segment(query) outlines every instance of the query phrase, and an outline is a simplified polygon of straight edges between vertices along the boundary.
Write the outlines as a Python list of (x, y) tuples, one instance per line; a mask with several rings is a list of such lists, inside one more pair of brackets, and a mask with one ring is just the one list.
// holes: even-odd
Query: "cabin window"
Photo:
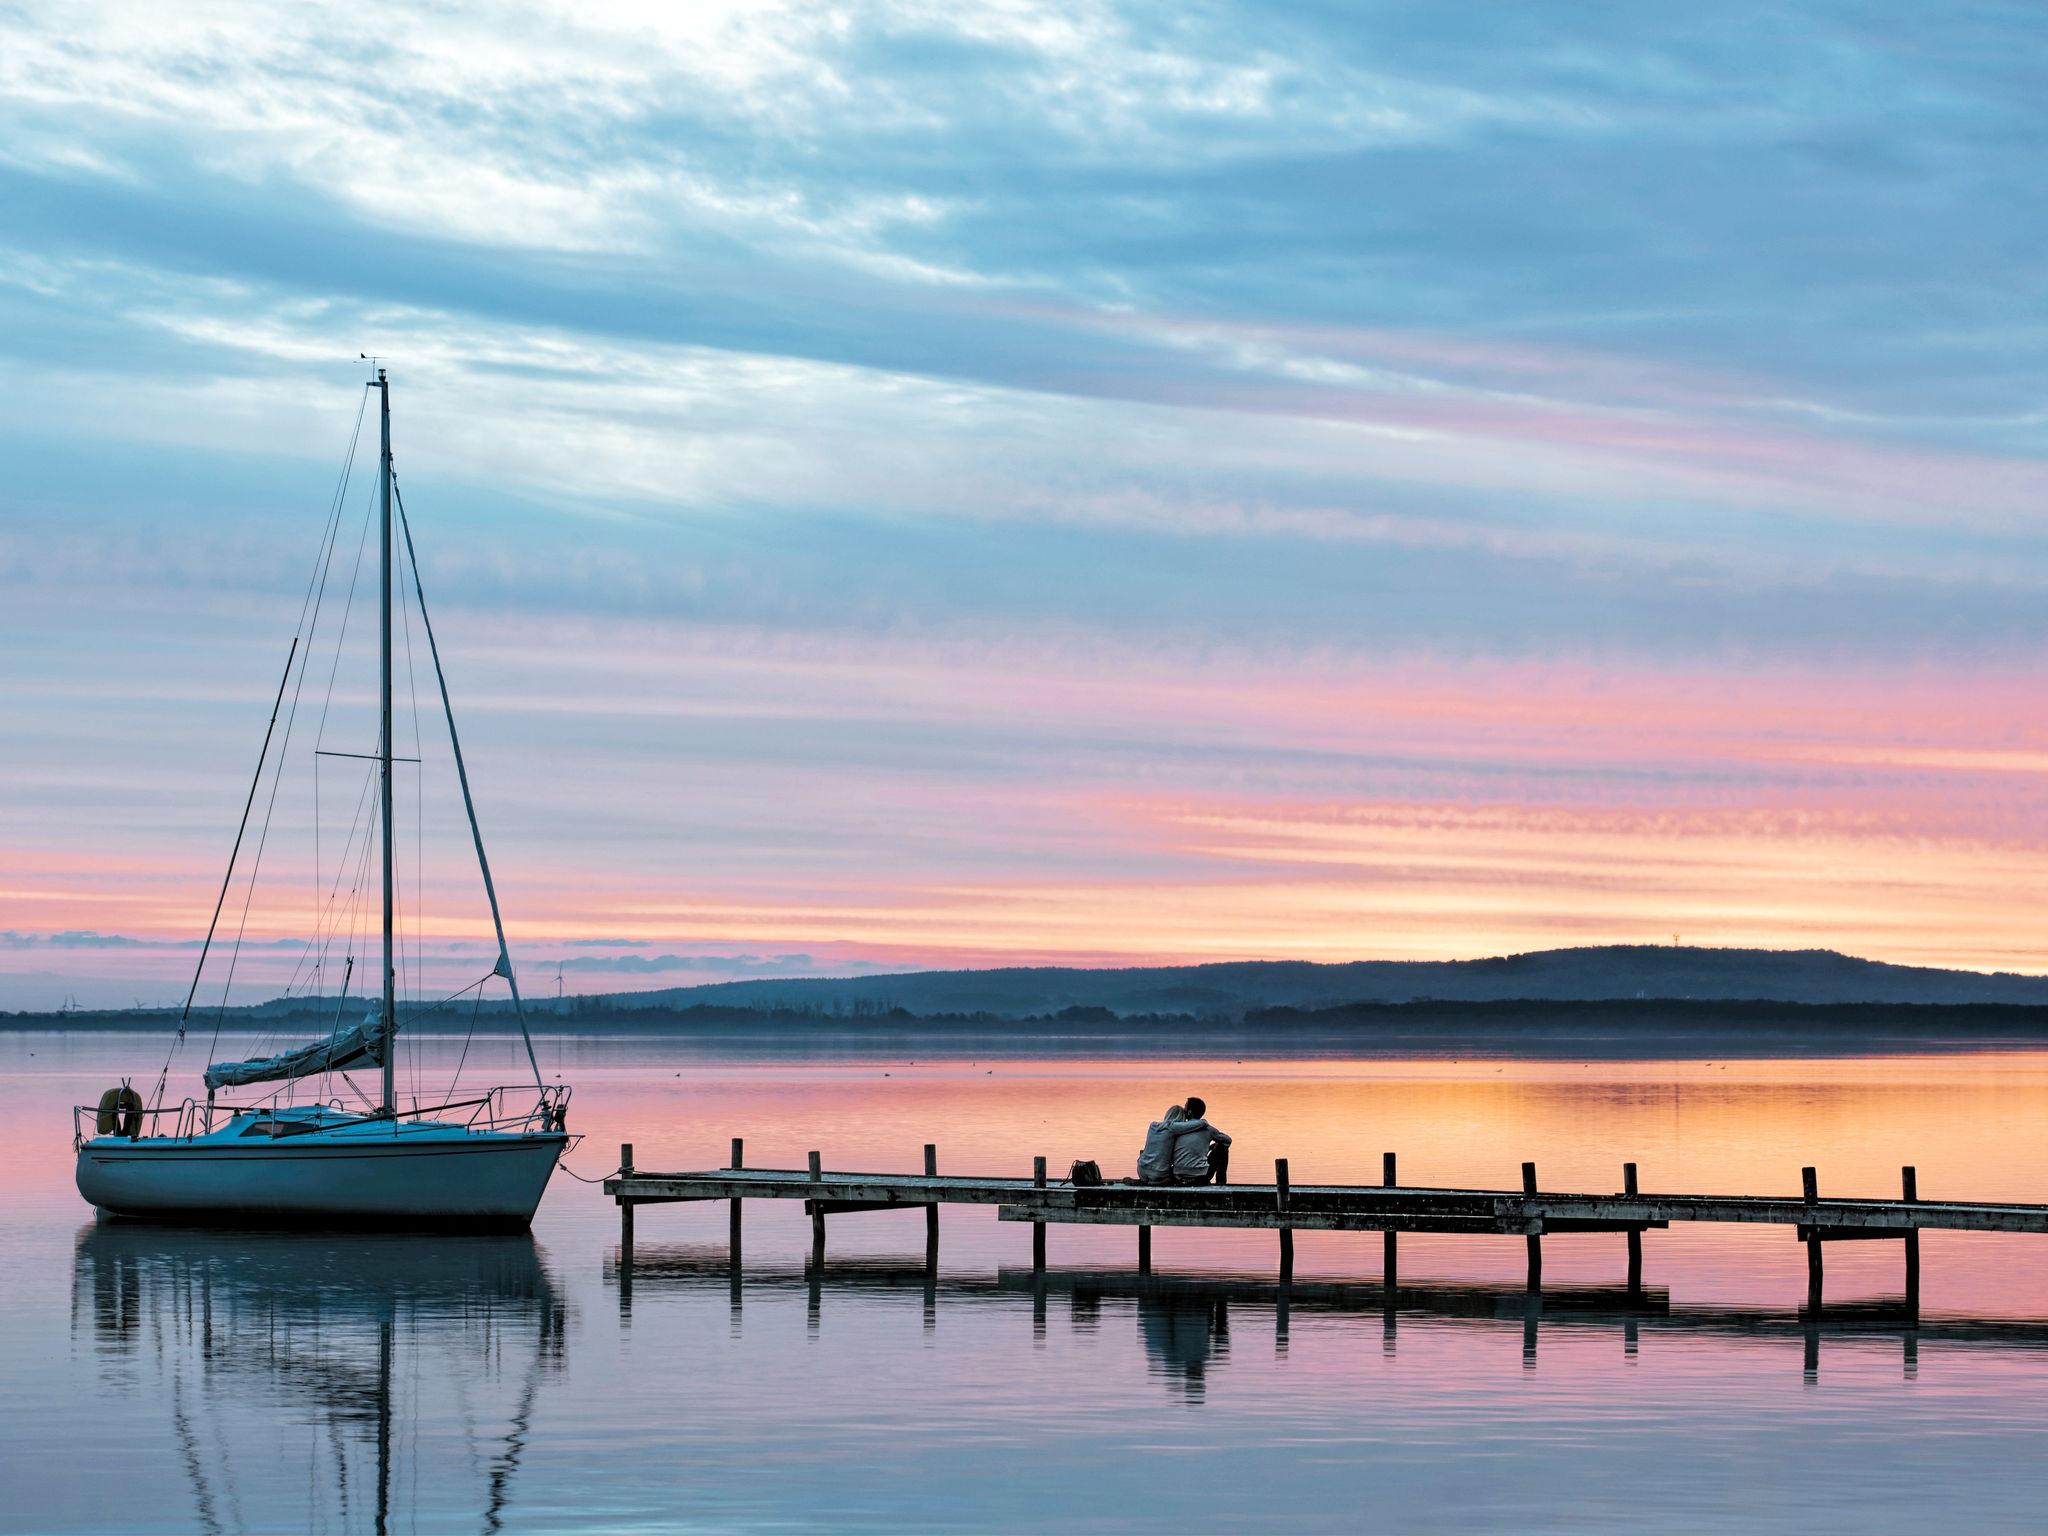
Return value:
[(307, 1122), (268, 1119), (255, 1121), (241, 1133), (242, 1137), (263, 1137), (272, 1139), (311, 1133), (319, 1129), (318, 1125)]

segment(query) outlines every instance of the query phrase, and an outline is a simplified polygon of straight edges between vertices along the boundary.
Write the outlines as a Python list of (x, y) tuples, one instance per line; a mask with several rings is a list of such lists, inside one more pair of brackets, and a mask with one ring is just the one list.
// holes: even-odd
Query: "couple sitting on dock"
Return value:
[(1137, 1167), (1139, 1184), (1226, 1184), (1231, 1137), (1207, 1121), (1205, 1101), (1191, 1096), (1184, 1104), (1172, 1105), (1161, 1119), (1150, 1124)]

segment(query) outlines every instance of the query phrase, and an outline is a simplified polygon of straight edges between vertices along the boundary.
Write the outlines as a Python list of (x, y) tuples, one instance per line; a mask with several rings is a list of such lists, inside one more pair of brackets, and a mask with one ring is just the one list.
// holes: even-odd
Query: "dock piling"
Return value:
[[(1920, 1274), (1920, 1233), (1916, 1228), (1908, 1231), (1904, 1240), (1905, 1276), (1905, 1306), (1909, 1313), (1917, 1318), (1919, 1310)], [(1914, 1165), (1902, 1166), (1902, 1202), (1909, 1204), (1917, 1203), (1917, 1170)]]
[[(1817, 1316), (1823, 1304), (1823, 1250), (1817, 1211), (1807, 1223), (1808, 1309)], [(1802, 1171), (1802, 1195), (1804, 1203), (1810, 1208), (1817, 1204), (1817, 1170), (1813, 1167), (1804, 1167)]]
[(1139, 1273), (1150, 1275), (1152, 1264), (1152, 1228), (1148, 1225), (1138, 1225), (1137, 1230), (1137, 1251)]
[[(1527, 1289), (1532, 1292), (1541, 1290), (1542, 1270), (1542, 1240), (1539, 1232), (1532, 1230), (1526, 1234), (1527, 1258)], [(1523, 1192), (1526, 1197), (1534, 1197), (1538, 1192), (1535, 1162), (1523, 1162), (1522, 1167), (1522, 1180)]]
[[(1043, 1221), (1033, 1223), (1033, 1336), (1035, 1345), (1043, 1347), (1047, 1334), (1046, 1239)], [(1033, 1161), (1033, 1189), (1043, 1191), (1047, 1186), (1047, 1158), (1038, 1154)]]
[[(1041, 1221), (1033, 1222), (1033, 1265), (1035, 1271), (1042, 1272), (1046, 1265), (1046, 1245), (1045, 1224)], [(1034, 1157), (1033, 1170), (1033, 1184), (1036, 1189), (1045, 1189), (1047, 1182), (1047, 1159), (1042, 1155)]]
[[(736, 1197), (729, 1201), (728, 1247), (727, 1260), (730, 1319), (736, 1337), (743, 1305), (742, 1232), (741, 1200)], [(744, 1146), (742, 1138), (732, 1137), (729, 1167), (736, 1170), (744, 1167)]]
[[(1383, 1256), (1382, 1279), (1383, 1288), (1390, 1292), (1398, 1285), (1398, 1234), (1390, 1228), (1383, 1233)], [(1397, 1187), (1396, 1154), (1390, 1151), (1383, 1153), (1383, 1187), (1392, 1188)]]
[[(622, 1193), (616, 1197), (620, 1212), (619, 1291), (622, 1320), (630, 1318), (632, 1299), (632, 1279), (634, 1236), (634, 1201)], [(620, 1170), (622, 1178), (631, 1177), (634, 1163), (632, 1143), (622, 1143), (620, 1150)]]
[[(1275, 1211), (1283, 1217), (1288, 1213), (1290, 1204), (1289, 1160), (1283, 1157), (1275, 1159)], [(1293, 1229), (1284, 1225), (1279, 1228), (1279, 1251), (1280, 1271), (1283, 1279), (1291, 1278), (1294, 1258)]]
[[(826, 1239), (824, 1204), (822, 1198), (815, 1198), (809, 1202), (812, 1221), (812, 1253), (814, 1266), (821, 1266), (824, 1258)], [(808, 1167), (809, 1183), (818, 1184), (822, 1182), (821, 1152), (813, 1150), (808, 1153)]]
[[(1642, 1268), (1642, 1241), (1640, 1229), (1631, 1228), (1626, 1235), (1628, 1269), (1627, 1274), (1627, 1287), (1632, 1296), (1640, 1292)], [(1634, 1198), (1639, 1194), (1637, 1163), (1630, 1161), (1623, 1164), (1625, 1197)]]
[[(927, 1264), (936, 1265), (939, 1236), (939, 1205), (934, 1201), (926, 1206)], [(938, 1175), (936, 1144), (928, 1143), (923, 1145), (923, 1169), (926, 1177), (935, 1179)]]
[[(739, 1264), (742, 1244), (742, 1201), (737, 1197), (729, 1202), (729, 1227), (728, 1240), (729, 1258), (734, 1265)], [(744, 1168), (744, 1143), (742, 1137), (731, 1138), (729, 1167), (735, 1170)]]

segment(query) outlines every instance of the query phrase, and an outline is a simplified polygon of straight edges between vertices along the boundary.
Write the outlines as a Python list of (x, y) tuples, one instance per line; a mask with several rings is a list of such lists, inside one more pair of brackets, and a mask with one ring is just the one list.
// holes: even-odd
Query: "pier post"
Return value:
[[(1532, 1232), (1526, 1236), (1527, 1256), (1527, 1290), (1536, 1291), (1541, 1290), (1542, 1270), (1542, 1242), (1540, 1234)], [(1537, 1181), (1536, 1166), (1534, 1162), (1523, 1162), (1522, 1167), (1522, 1184), (1525, 1197), (1534, 1197), (1537, 1193)]]
[[(824, 1210), (822, 1200), (815, 1199), (810, 1202), (812, 1222), (812, 1258), (814, 1266), (821, 1266), (824, 1258), (826, 1235)], [(820, 1183), (822, 1178), (821, 1153), (815, 1149), (808, 1153), (808, 1173), (811, 1184)]]
[[(1398, 1285), (1398, 1234), (1390, 1228), (1383, 1233), (1383, 1260), (1382, 1277), (1383, 1289), (1390, 1291)], [(1383, 1186), (1390, 1188), (1397, 1187), (1396, 1154), (1390, 1151), (1383, 1153)]]
[[(728, 1237), (729, 1259), (736, 1266), (740, 1261), (742, 1242), (742, 1202), (738, 1197), (729, 1201), (729, 1232)], [(742, 1137), (732, 1137), (730, 1148), (730, 1168), (738, 1170), (744, 1167), (744, 1145)]]
[[(1288, 1213), (1290, 1192), (1289, 1165), (1287, 1158), (1277, 1158), (1275, 1162), (1276, 1211), (1283, 1216)], [(1279, 1229), (1279, 1248), (1280, 1272), (1283, 1280), (1291, 1279), (1294, 1255), (1293, 1230), (1284, 1226)]]
[[(1041, 1221), (1033, 1221), (1033, 1261), (1034, 1271), (1042, 1273), (1046, 1265), (1046, 1247), (1045, 1224)], [(1035, 1188), (1043, 1190), (1047, 1183), (1047, 1159), (1042, 1155), (1033, 1158), (1033, 1182)]]
[[(1823, 1303), (1823, 1252), (1819, 1229), (1818, 1212), (1811, 1213), (1807, 1228), (1808, 1309), (1814, 1314), (1818, 1315)], [(1804, 1203), (1810, 1207), (1817, 1205), (1817, 1173), (1814, 1167), (1804, 1167), (1802, 1171), (1802, 1192)]]
[[(1642, 1239), (1640, 1230), (1631, 1229), (1626, 1235), (1628, 1268), (1627, 1273), (1627, 1287), (1632, 1298), (1641, 1290), (1642, 1260)], [(1624, 1195), (1633, 1198), (1639, 1194), (1637, 1164), (1633, 1161), (1624, 1163)]]
[[(1905, 1274), (1905, 1308), (1917, 1320), (1919, 1311), (1920, 1273), (1920, 1236), (1918, 1228), (1908, 1230), (1904, 1240)], [(1917, 1203), (1917, 1168), (1909, 1165), (1902, 1168), (1902, 1199), (1904, 1203)]]
[[(940, 1222), (938, 1205), (936, 1201), (926, 1206), (925, 1217), (927, 1247), (927, 1267), (935, 1266), (937, 1261)], [(923, 1145), (923, 1167), (926, 1178), (937, 1178), (937, 1164), (936, 1145), (928, 1143)]]
[(1137, 1230), (1137, 1242), (1138, 1266), (1140, 1274), (1149, 1275), (1152, 1267), (1152, 1228), (1148, 1225), (1138, 1225)]
[[(618, 1271), (620, 1308), (622, 1320), (630, 1319), (632, 1299), (632, 1279), (634, 1232), (634, 1202), (622, 1193), (618, 1198), (620, 1213), (620, 1245)], [(633, 1144), (623, 1143), (620, 1150), (620, 1175), (624, 1177), (633, 1175)]]
[[(630, 1265), (634, 1226), (634, 1203), (628, 1196), (621, 1194), (618, 1198), (621, 1222), (622, 1267)], [(620, 1150), (620, 1173), (622, 1177), (631, 1177), (634, 1172), (634, 1148), (632, 1143), (622, 1143)]]

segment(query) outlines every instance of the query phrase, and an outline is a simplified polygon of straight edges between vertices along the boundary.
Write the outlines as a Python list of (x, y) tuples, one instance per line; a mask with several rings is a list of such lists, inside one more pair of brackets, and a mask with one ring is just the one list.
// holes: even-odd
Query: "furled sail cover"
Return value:
[(359, 1024), (338, 1030), (326, 1038), (278, 1055), (236, 1062), (214, 1063), (207, 1068), (203, 1078), (209, 1090), (283, 1079), (293, 1079), (348, 1067), (361, 1062), (382, 1065), (384, 1042), (381, 1009), (372, 1009)]

